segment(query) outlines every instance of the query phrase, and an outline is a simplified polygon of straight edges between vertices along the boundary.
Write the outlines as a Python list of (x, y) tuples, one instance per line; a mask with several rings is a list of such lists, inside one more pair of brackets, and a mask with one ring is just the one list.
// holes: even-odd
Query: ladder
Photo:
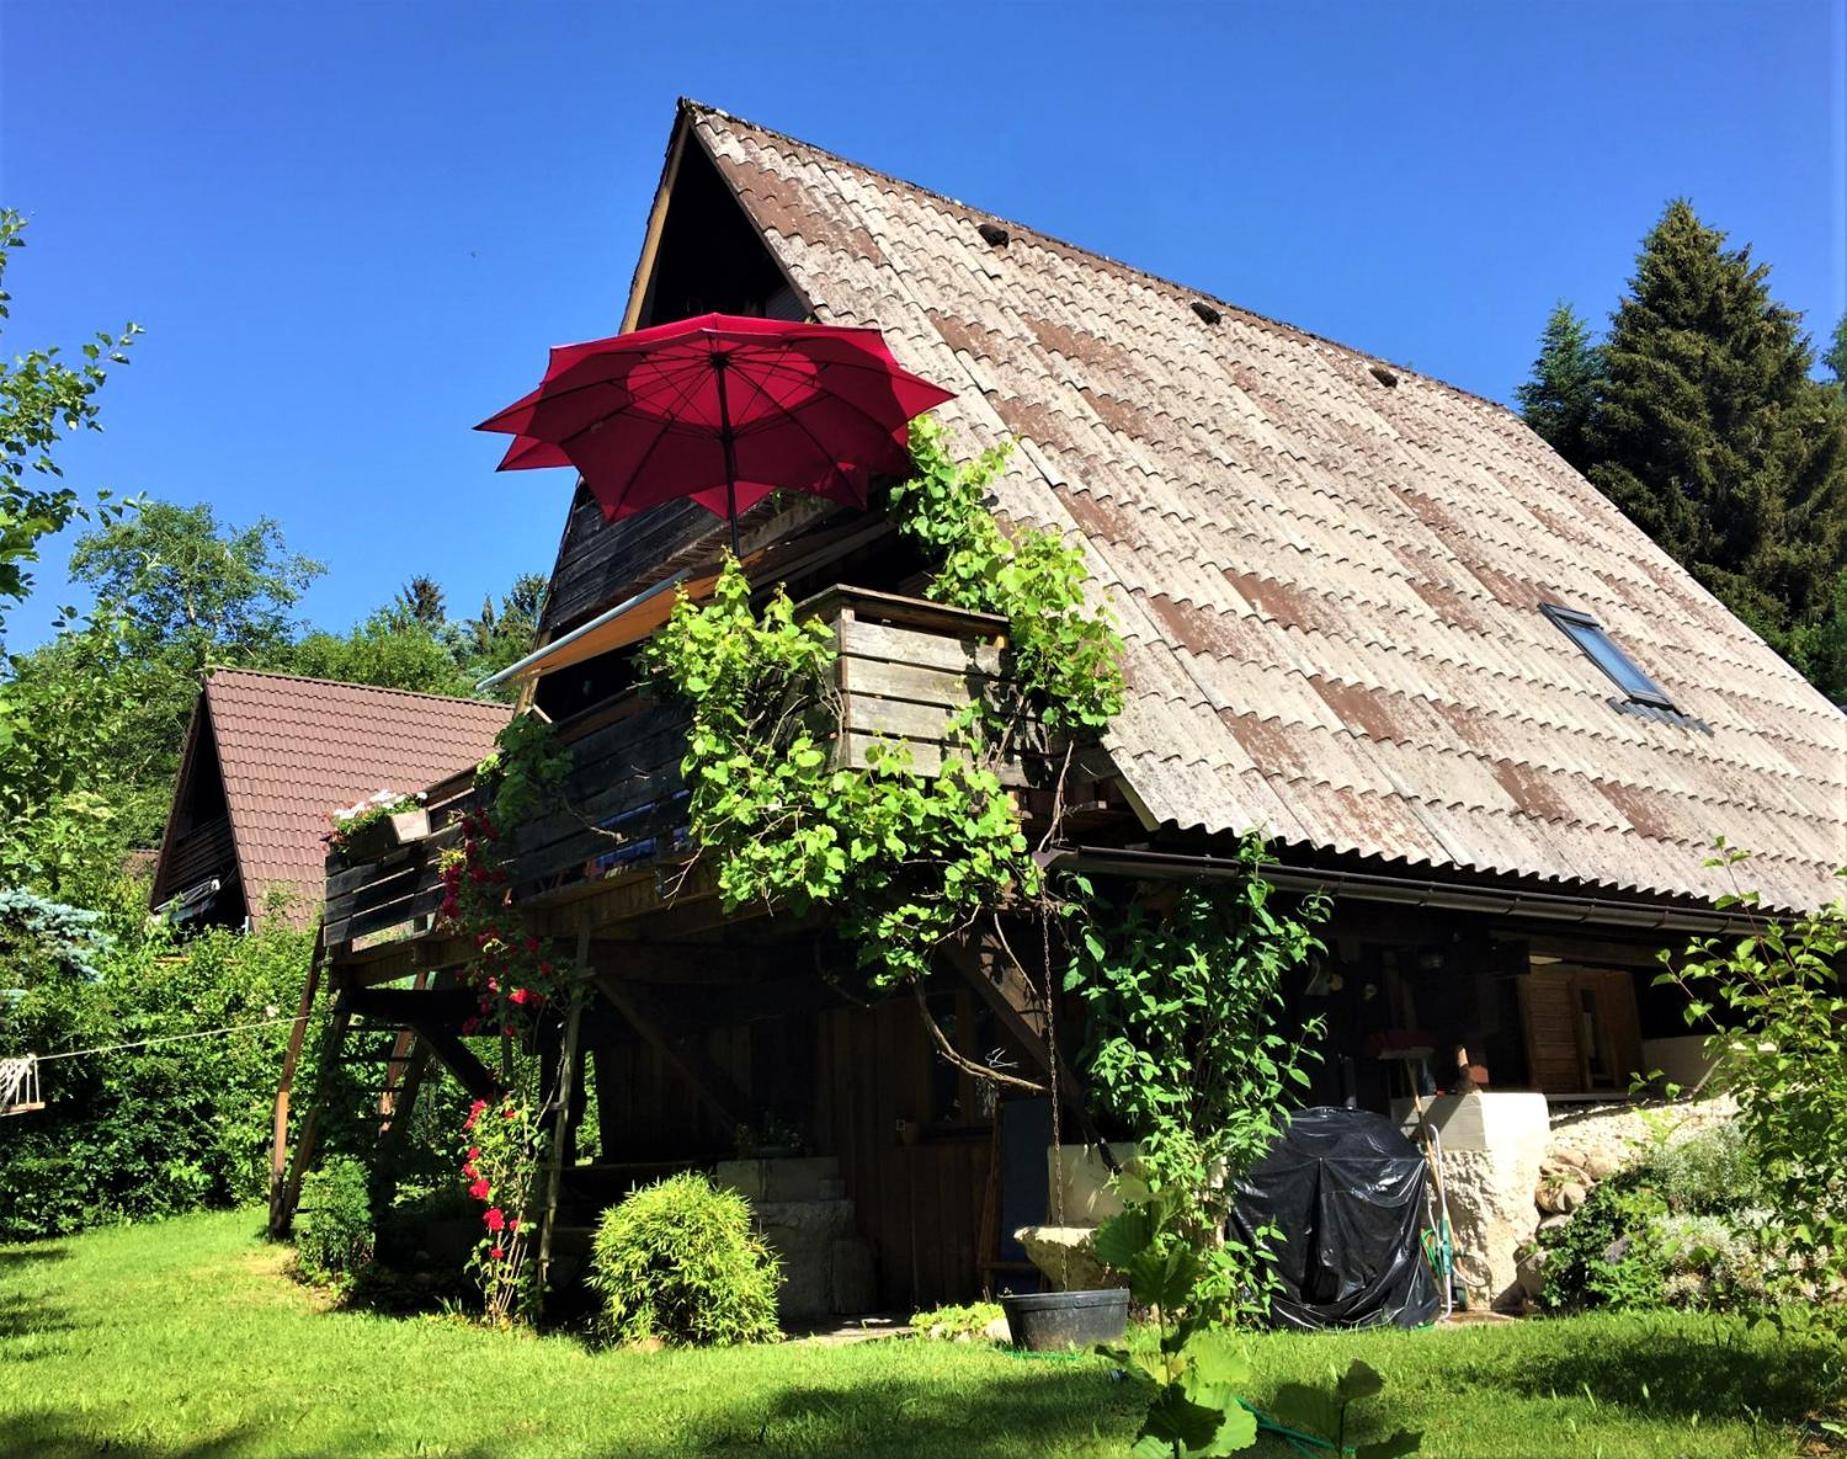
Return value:
[(43, 1109), (44, 1105), (39, 1084), (38, 1059), (36, 1055), (28, 1054), (23, 1056), (0, 1059), (0, 1116), (15, 1115)]

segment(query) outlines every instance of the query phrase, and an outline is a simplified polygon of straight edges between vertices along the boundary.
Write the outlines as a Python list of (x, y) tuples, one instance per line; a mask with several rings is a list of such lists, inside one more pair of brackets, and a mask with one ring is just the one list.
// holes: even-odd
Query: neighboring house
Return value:
[[(1758, 852), (1746, 875), (1776, 909), (1817, 905), (1847, 852), (1847, 720), (1504, 407), (703, 107), (682, 104), (623, 323), (628, 329), (710, 310), (880, 326), (901, 364), (959, 392), (939, 413), (963, 449), (1014, 439), (997, 509), (1079, 540), (1127, 644), (1128, 700), (1085, 790), (1086, 824), (1060, 851), (1068, 865), (1140, 881), (1212, 877), (1242, 833), (1273, 837), (1280, 887), (1333, 893), (1328, 958), (1292, 1000), (1331, 1028), (1317, 1096), (1381, 1106), (1422, 1073), (1406, 1049), (1430, 1049), (1437, 1083), (1458, 1044), (1499, 1089), (1537, 1090), (1556, 1100), (1622, 1098), (1634, 1072), (1687, 1059), (1680, 1010), (1648, 990), (1660, 947), (1737, 925), (1711, 902), (1728, 884), (1701, 864), (1715, 833)], [(558, 722), (590, 811), (550, 817), (519, 838), (515, 897), (533, 931), (586, 958), (601, 994), (590, 1029), (603, 1160), (607, 1191), (638, 1170), (714, 1161), (764, 1115), (794, 1126), (837, 1170), (882, 1306), (964, 1297), (1018, 1259), (1006, 1233), (1045, 1212), (1044, 1124), (935, 1059), (907, 1001), (851, 1004), (817, 975), (825, 930), (720, 914), (710, 896), (665, 897), (679, 814), (676, 712), (636, 697), (633, 642), (656, 623), (663, 600), (563, 641), (671, 571), (711, 564), (724, 529), (690, 503), (610, 524), (580, 488), (566, 523), (543, 628), (560, 649), (531, 667), (534, 701)], [(979, 637), (980, 626), (912, 599), (921, 566), (884, 522), (828, 503), (764, 504), (745, 519), (754, 582), (785, 580), (798, 599), (842, 582), (877, 591), (830, 599), (841, 620), (883, 623), (883, 644)], [(465, 955), (441, 942), (376, 945), (438, 897), (432, 851), (417, 895), (347, 892), (329, 902), (327, 937), (338, 996), (360, 1018), (408, 1027), (471, 1088), (492, 1079), (454, 1038), (466, 1000), (378, 988)], [(1044, 1014), (974, 949), (953, 959), (927, 997), (968, 1057), (1043, 1055)], [(890, 702), (848, 691), (853, 723), (876, 722)]]
[(170, 815), (154, 869), (150, 904), (177, 919), (198, 925), (243, 926), (278, 899), (291, 923), (310, 926), (321, 913), (330, 813), (385, 788), (410, 793), (483, 759), (510, 713), (504, 705), (221, 667), (209, 671), (189, 727)]

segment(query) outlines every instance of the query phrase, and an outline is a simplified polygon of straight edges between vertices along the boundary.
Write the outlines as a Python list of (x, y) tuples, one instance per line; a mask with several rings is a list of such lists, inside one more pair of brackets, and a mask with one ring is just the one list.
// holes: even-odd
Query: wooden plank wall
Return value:
[[(730, 1157), (735, 1150), (733, 1132), (722, 1126), (685, 1078), (657, 1049), (639, 1039), (626, 1039), (598, 1047), (594, 1052), (598, 1116), (604, 1160), (623, 1162)], [(750, 1090), (752, 1077), (751, 1030), (745, 1025), (711, 1030), (706, 1040), (707, 1052), (740, 1089)]]
[(861, 1233), (874, 1247), (881, 1305), (895, 1311), (972, 1299), (979, 1287), (977, 1237), (991, 1141), (986, 1130), (937, 1137), (927, 1133), (908, 1145), (899, 1135), (901, 1121), (921, 1124), (929, 1118), (933, 1052), (910, 1000), (890, 999), (869, 1009), (830, 1010), (821, 1015), (817, 1032), (815, 1133), (818, 1149), (838, 1156)]

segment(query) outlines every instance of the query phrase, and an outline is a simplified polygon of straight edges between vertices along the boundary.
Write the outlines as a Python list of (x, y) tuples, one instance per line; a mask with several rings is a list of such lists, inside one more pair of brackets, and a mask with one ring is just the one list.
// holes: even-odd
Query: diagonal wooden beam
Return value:
[(459, 1036), (440, 1024), (413, 1020), (410, 1025), (433, 1054), (473, 1098), (496, 1101), (504, 1090), (501, 1083), (462, 1042)]
[[(1046, 1034), (1050, 1021), (1044, 998), (995, 937), (989, 934), (943, 945), (943, 957), (971, 983), (1010, 1034), (1024, 1048), (1043, 1073), (1051, 1074), (1054, 1049)], [(1061, 1101), (1073, 1115), (1086, 1142), (1102, 1147), (1108, 1163), (1107, 1145), (1094, 1122), (1082, 1074), (1064, 1039), (1059, 1037), (1056, 1050), (1057, 1086)]]
[(749, 1105), (732, 1080), (706, 1052), (695, 1034), (675, 1031), (671, 1015), (655, 994), (641, 985), (628, 983), (598, 970), (591, 979), (599, 992), (662, 1057), (687, 1079), (698, 1097), (723, 1124), (733, 1128), (748, 1122)]

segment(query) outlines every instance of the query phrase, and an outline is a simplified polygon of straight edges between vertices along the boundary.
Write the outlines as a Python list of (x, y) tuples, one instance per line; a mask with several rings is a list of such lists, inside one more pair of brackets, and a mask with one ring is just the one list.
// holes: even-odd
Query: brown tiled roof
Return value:
[[(1537, 877), (1636, 894), (1708, 896), (1722, 887), (1700, 861), (1715, 832), (1759, 853), (1750, 877), (1774, 903), (1801, 906), (1827, 896), (1828, 870), (1847, 859), (1847, 720), (1505, 408), (707, 109), (690, 108), (691, 123), (797, 288), (822, 320), (881, 326), (903, 364), (961, 393), (939, 412), (968, 446), (1010, 435), (1020, 443), (997, 495), (1004, 514), (1080, 536), (1128, 645), (1129, 702), (1110, 740), (1127, 788), (1152, 823), (1217, 832), (1261, 827), (1290, 844), (1438, 869)], [(1631, 704), (1537, 608), (1544, 601), (1592, 612), (1674, 699), (1680, 714)], [(991, 221), (1007, 228), (1004, 246), (977, 231)]]
[(511, 714), (506, 705), (235, 669), (216, 669), (206, 679), (204, 702), (215, 738), (241, 874), (249, 906), (257, 911), (275, 886), (291, 890), (303, 915), (317, 915), (323, 896), (329, 813), (382, 789), (412, 793), (482, 760)]

